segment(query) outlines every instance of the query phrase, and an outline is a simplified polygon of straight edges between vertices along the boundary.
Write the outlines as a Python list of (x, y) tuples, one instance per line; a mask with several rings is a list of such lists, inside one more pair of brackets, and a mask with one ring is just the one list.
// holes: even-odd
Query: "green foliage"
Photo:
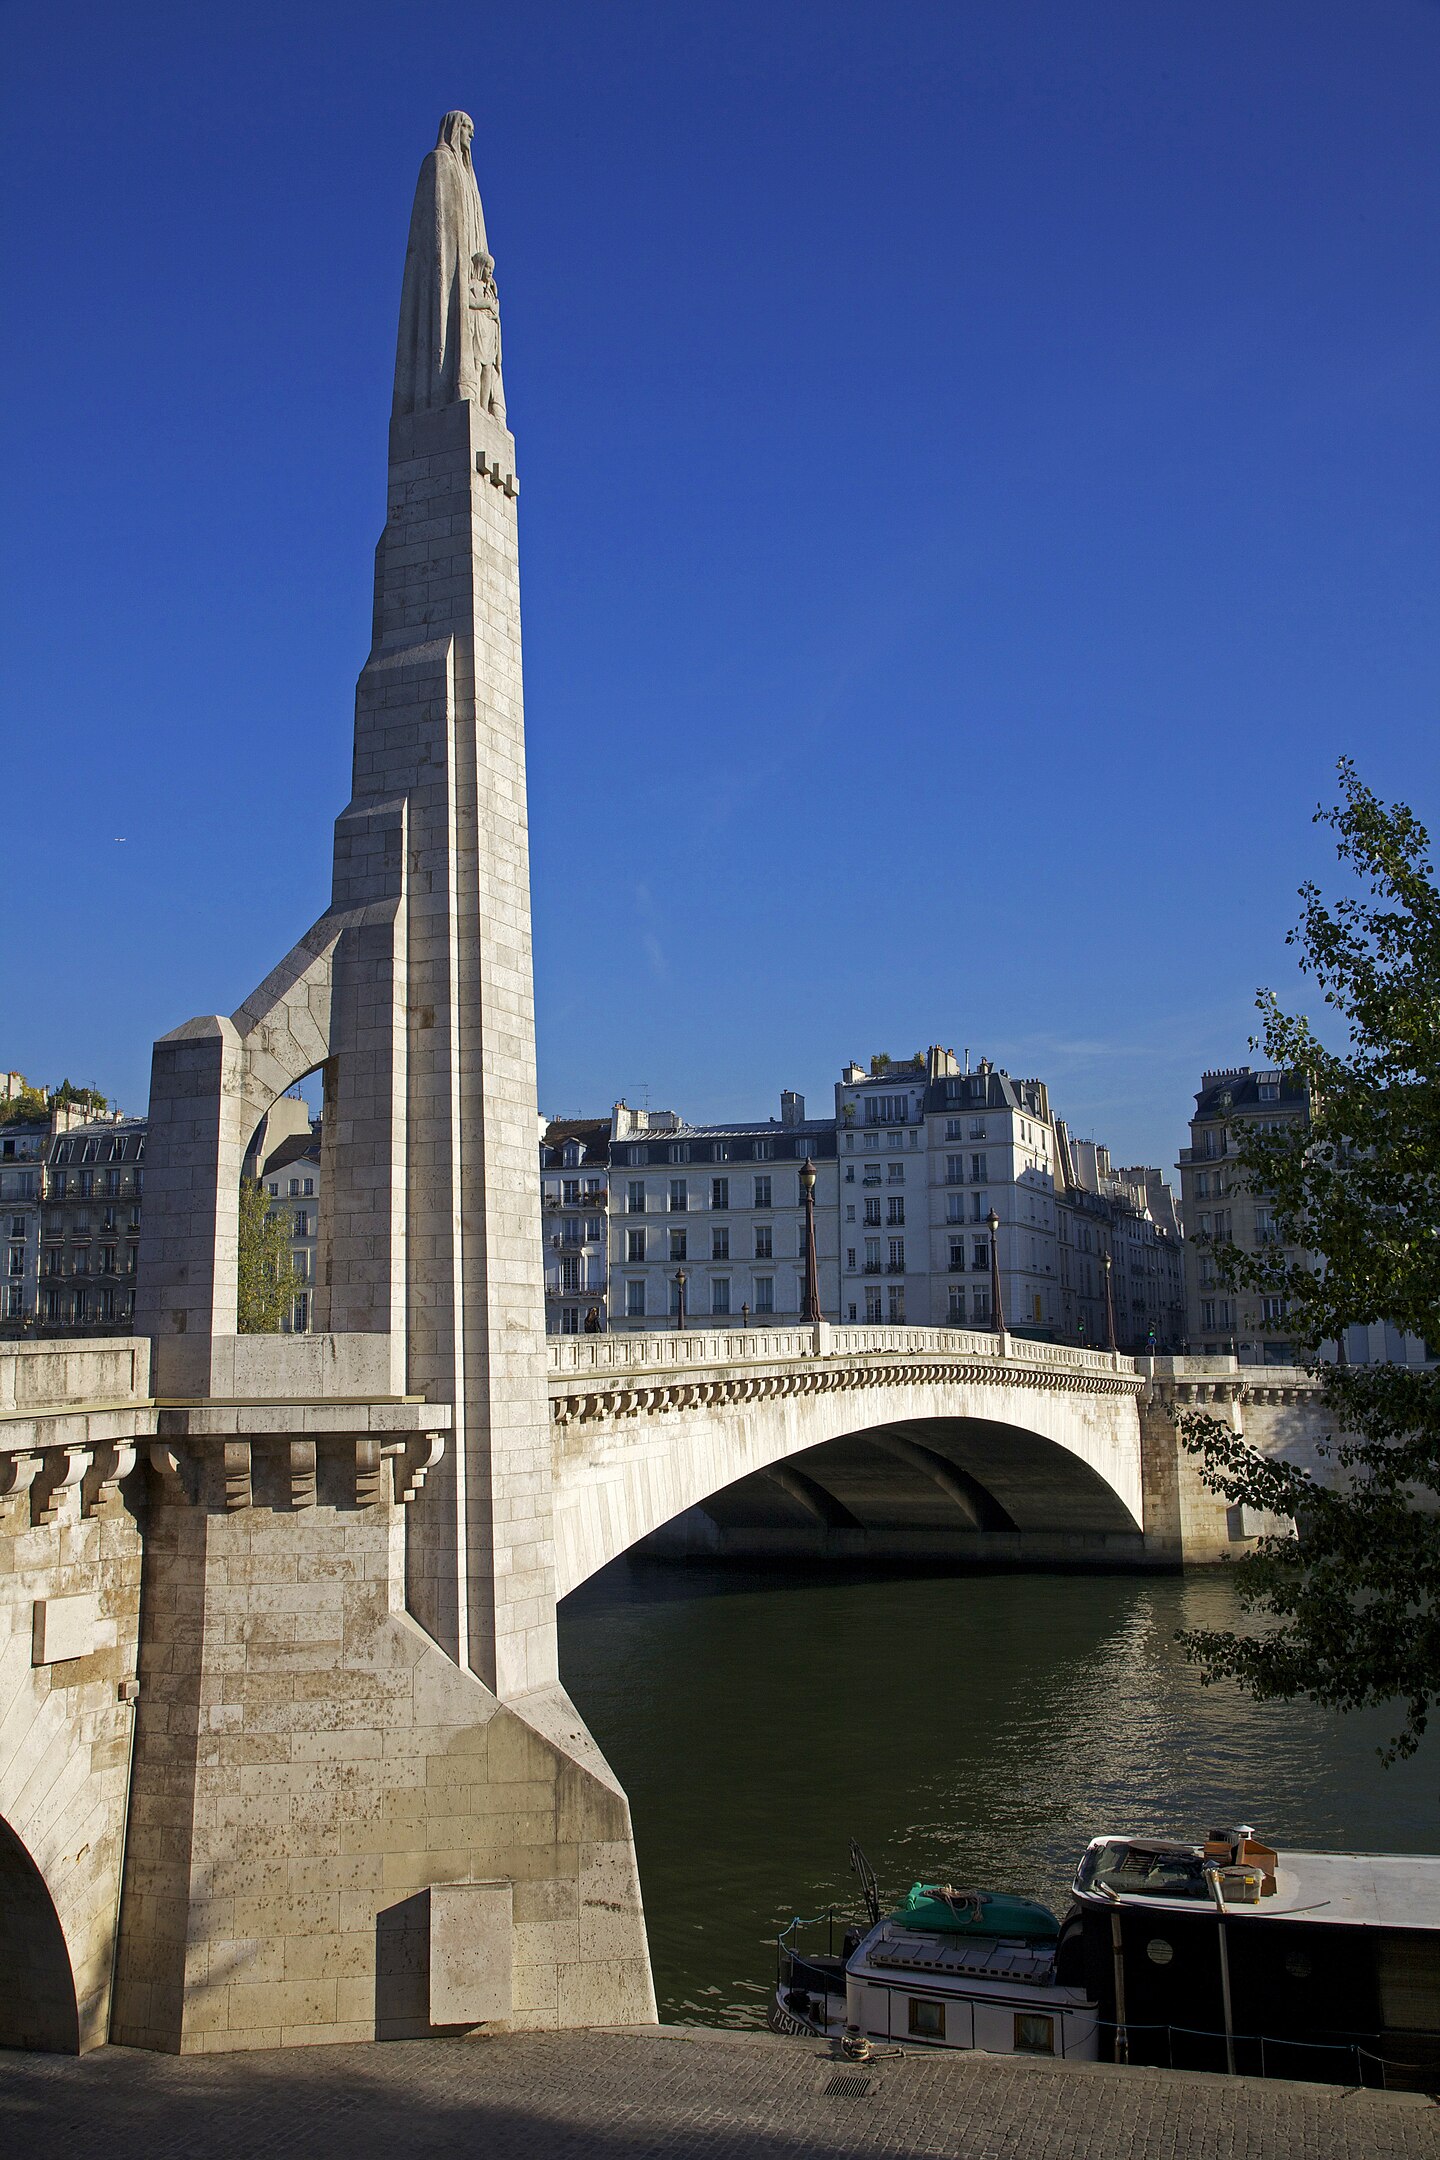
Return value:
[(241, 1183), (239, 1218), (237, 1316), (239, 1333), (279, 1333), (294, 1299), (305, 1286), (293, 1267), (287, 1228), (283, 1214), (272, 1212), (262, 1183), (248, 1178)]
[(893, 1061), (889, 1053), (880, 1052), (872, 1054), (870, 1065), (870, 1072), (872, 1077), (882, 1076), (890, 1067)]
[(1332, 1361), (1347, 1326), (1385, 1320), (1431, 1344), (1440, 1343), (1440, 907), (1425, 830), (1406, 806), (1381, 804), (1345, 759), (1338, 768), (1343, 803), (1315, 814), (1336, 832), (1338, 854), (1365, 889), (1328, 904), (1313, 882), (1301, 888), (1302, 919), (1288, 939), (1349, 1037), (1343, 1052), (1327, 1050), (1304, 1019), (1283, 1014), (1272, 991), (1259, 993), (1263, 1047), (1271, 1063), (1305, 1077), (1311, 1116), (1262, 1131), (1232, 1127), (1240, 1186), (1272, 1203), (1279, 1242), (1253, 1255), (1220, 1246), (1216, 1264), (1227, 1283), (1286, 1298), (1285, 1334), (1303, 1345), (1332, 1429), (1322, 1447), (1327, 1483), (1299, 1464), (1265, 1459), (1222, 1423), (1198, 1413), (1180, 1417), (1182, 1444), (1202, 1458), (1202, 1477), (1223, 1498), (1295, 1522), (1300, 1536), (1269, 1535), (1236, 1571), (1243, 1608), (1263, 1622), (1257, 1631), (1197, 1631), (1181, 1638), (1208, 1678), (1232, 1677), (1259, 1699), (1307, 1698), (1341, 1709), (1399, 1702), (1401, 1722), (1384, 1759), (1414, 1752), (1440, 1691), (1440, 1372), (1392, 1365), (1347, 1368)]
[(0, 1106), (0, 1124), (45, 1120), (53, 1107), (78, 1106), (91, 1116), (100, 1116), (109, 1109), (108, 1100), (96, 1089), (76, 1086), (67, 1078), (54, 1090), (26, 1085), (14, 1096)]
[(49, 1098), (44, 1090), (27, 1085), (0, 1106), (0, 1125), (43, 1120), (48, 1116)]

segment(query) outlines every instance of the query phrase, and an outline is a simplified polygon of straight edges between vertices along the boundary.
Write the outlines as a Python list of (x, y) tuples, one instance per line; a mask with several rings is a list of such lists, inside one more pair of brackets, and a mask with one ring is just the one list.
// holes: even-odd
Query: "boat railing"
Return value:
[(1224, 2072), (1228, 2039), (1235, 2053), (1235, 2074), (1271, 2079), (1343, 2084), (1376, 2089), (1435, 2090), (1440, 2081), (1440, 2062), (1409, 2062), (1383, 2055), (1363, 2040), (1307, 2041), (1284, 2036), (1231, 2033), (1214, 2029), (1096, 2019), (1096, 2032), (1110, 2035), (1115, 2059), (1134, 2066)]

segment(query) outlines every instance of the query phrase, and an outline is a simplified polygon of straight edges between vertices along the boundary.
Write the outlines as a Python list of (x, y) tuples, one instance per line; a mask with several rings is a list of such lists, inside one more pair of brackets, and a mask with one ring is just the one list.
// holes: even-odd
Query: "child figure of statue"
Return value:
[(482, 408), (503, 422), (505, 409), (501, 369), (501, 340), (497, 289), (493, 278), (494, 260), (487, 252), (473, 255), (468, 300), (477, 399)]

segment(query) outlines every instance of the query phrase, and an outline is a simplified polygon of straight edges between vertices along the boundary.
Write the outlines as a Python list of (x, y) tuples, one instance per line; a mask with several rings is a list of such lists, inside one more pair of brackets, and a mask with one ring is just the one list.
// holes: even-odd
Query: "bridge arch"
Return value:
[(766, 1529), (760, 1494), (771, 1495), (775, 1531), (809, 1521), (821, 1550), (893, 1554), (948, 1549), (994, 1560), (1139, 1560), (1144, 1546), (1138, 1382), (1111, 1369), (1077, 1375), (891, 1360), (881, 1367), (815, 1365), (787, 1390), (762, 1374), (739, 1385), (677, 1384), (558, 1400), (555, 1491), (558, 1593), (562, 1596), (611, 1560), (681, 1520), (701, 1536), (681, 1549), (704, 1550), (707, 1536), (692, 1510), (735, 1529)]
[(80, 2044), (80, 2017), (74, 1975), (62, 1925), (40, 1869), (13, 1828), (0, 1817), (0, 2047), (76, 2053)]

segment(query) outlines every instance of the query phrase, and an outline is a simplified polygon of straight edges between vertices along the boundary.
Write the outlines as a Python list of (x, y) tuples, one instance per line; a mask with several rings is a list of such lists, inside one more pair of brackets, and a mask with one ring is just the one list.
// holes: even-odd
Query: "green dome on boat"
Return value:
[(951, 1885), (917, 1883), (911, 1887), (903, 1906), (889, 1917), (911, 1928), (937, 1933), (981, 1935), (1033, 1941), (1053, 1941), (1059, 1936), (1059, 1919), (1040, 1902), (1006, 1894), (980, 1891), (956, 1891)]

